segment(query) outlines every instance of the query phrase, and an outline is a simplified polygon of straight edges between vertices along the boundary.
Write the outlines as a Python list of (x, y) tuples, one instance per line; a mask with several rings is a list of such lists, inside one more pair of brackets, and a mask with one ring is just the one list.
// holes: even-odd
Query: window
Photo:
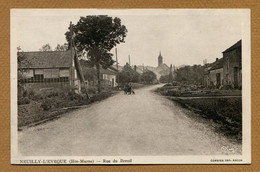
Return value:
[(68, 82), (68, 77), (60, 77), (60, 80), (58, 81), (63, 82)]
[(34, 82), (43, 82), (44, 80), (44, 70), (42, 69), (34, 69)]
[(68, 82), (70, 74), (69, 71), (69, 69), (60, 69), (59, 73), (60, 79), (59, 77), (59, 82)]
[(35, 73), (34, 78), (34, 82), (43, 82), (44, 81), (44, 77), (43, 74), (38, 74), (36, 75)]

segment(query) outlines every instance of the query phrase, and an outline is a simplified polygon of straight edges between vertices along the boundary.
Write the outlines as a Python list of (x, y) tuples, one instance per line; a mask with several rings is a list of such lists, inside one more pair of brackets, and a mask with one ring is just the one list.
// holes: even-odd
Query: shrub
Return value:
[(50, 98), (51, 97), (59, 96), (59, 93), (56, 91), (53, 91), (49, 92), (50, 93), (46, 96)]
[(33, 90), (30, 90), (28, 94), (28, 96), (30, 99), (34, 97), (35, 93)]
[(45, 111), (47, 111), (51, 109), (53, 102), (54, 101), (50, 101), (49, 99), (47, 100), (46, 100), (42, 103), (40, 107)]
[(28, 97), (28, 91), (26, 90), (24, 90), (23, 95), (23, 97)]
[(167, 96), (180, 96), (181, 95), (180, 91), (176, 90), (168, 90), (166, 93)]
[(29, 104), (30, 102), (29, 98), (27, 97), (22, 97), (24, 98), (20, 98), (18, 101), (18, 105), (20, 105)]
[(97, 92), (97, 88), (95, 87), (88, 87), (87, 91), (88, 91), (89, 94), (95, 94)]

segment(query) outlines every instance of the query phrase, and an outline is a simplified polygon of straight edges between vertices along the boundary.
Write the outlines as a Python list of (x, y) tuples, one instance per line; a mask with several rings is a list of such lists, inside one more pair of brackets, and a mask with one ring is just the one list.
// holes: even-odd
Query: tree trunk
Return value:
[(98, 84), (97, 86), (99, 94), (101, 91), (101, 87), (100, 74), (100, 67), (99, 63), (96, 63), (97, 76)]

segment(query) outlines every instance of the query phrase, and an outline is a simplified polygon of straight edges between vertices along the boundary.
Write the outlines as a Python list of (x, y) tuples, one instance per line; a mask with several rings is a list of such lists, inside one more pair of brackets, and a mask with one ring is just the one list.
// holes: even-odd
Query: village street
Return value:
[[(182, 108), (166, 98), (152, 92), (152, 90), (162, 85), (155, 85), (136, 90), (136, 95), (125, 95), (121, 92), (103, 101), (93, 104), (89, 107), (71, 112), (56, 120), (20, 131), (18, 136), (19, 142), (19, 150), (22, 155), (31, 156), (38, 156), (42, 155), (51, 156), (71, 155), (78, 156), (100, 156), (104, 155), (108, 156), (125, 155), (123, 156), (164, 155), (215, 155), (231, 153), (241, 153), (241, 145), (232, 143), (212, 130), (205, 121), (195, 120), (188, 115), (195, 115), (191, 112)], [(225, 152), (222, 146), (234, 149), (236, 152)]]

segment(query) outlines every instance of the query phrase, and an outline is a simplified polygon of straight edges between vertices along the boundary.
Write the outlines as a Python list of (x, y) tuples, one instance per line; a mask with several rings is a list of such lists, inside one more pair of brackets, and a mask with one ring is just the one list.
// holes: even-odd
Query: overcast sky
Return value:
[[(49, 43), (53, 49), (58, 44), (62, 44), (66, 42), (64, 33), (67, 31), (70, 21), (75, 25), (81, 16), (107, 14), (113, 17), (119, 17), (128, 30), (127, 36), (124, 43), (117, 46), (118, 52), (118, 56), (120, 65), (124, 65), (128, 60), (128, 55), (131, 55), (131, 64), (157, 66), (157, 58), (160, 51), (163, 57), (163, 61), (168, 65), (172, 64), (177, 66), (185, 64), (185, 65), (202, 64), (204, 58), (209, 62), (213, 62), (217, 58), (221, 58), (224, 50), (231, 46), (242, 38), (242, 12), (238, 10), (171, 10), (86, 10), (82, 9), (72, 10), (57, 10), (45, 9), (43, 10), (12, 10), (11, 15), (11, 28), (13, 41), (11, 46), (21, 46), (23, 51), (38, 51), (42, 45)], [(115, 53), (114, 49), (110, 52)]]

